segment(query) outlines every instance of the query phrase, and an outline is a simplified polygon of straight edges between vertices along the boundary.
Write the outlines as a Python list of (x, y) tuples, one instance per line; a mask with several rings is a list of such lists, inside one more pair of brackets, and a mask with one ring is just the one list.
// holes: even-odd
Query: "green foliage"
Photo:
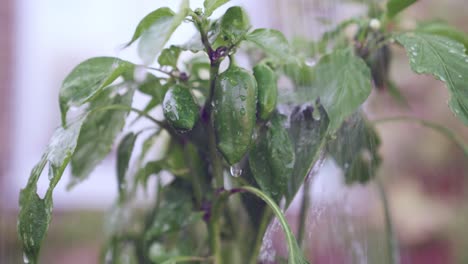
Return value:
[(343, 123), (341, 127), (336, 134), (336, 138), (328, 143), (327, 148), (328, 152), (342, 169), (344, 173), (346, 183), (350, 184), (356, 182), (365, 183), (372, 179), (376, 174), (376, 170), (379, 165), (381, 160), (378, 152), (378, 148), (380, 144), (380, 140), (375, 130), (365, 121), (362, 113), (355, 113)]
[(300, 87), (297, 93), (297, 102), (305, 102), (314, 100), (320, 97), (320, 102), (324, 107), (330, 120), (329, 131), (332, 135), (339, 128), (343, 120), (352, 114), (367, 98), (371, 91), (371, 78), (369, 69), (363, 60), (356, 56), (350, 50), (337, 50), (321, 58), (314, 70), (310, 86)]
[(390, 18), (392, 18), (408, 7), (415, 3), (418, 0), (389, 0), (387, 3), (387, 16)]
[(107, 57), (99, 57), (89, 59), (81, 63), (73, 69), (71, 73), (64, 80), (61, 88), (59, 98), (62, 115), (62, 123), (65, 127), (67, 114), (70, 107), (75, 106), (80, 106), (88, 102), (101, 92), (104, 88), (110, 84), (123, 74), (129, 71), (133, 71), (133, 64), (117, 58)]
[[(280, 31), (265, 28), (252, 29), (246, 11), (239, 6), (230, 7), (218, 20), (209, 19), (213, 12), (229, 0), (204, 0), (203, 9), (190, 10), (188, 0), (183, 0), (177, 14), (166, 7), (155, 10), (141, 20), (126, 47), (139, 40), (138, 52), (145, 65), (138, 65), (118, 58), (106, 57), (91, 58), (76, 66), (64, 80), (59, 96), (62, 124), (55, 132), (42, 158), (32, 171), (26, 187), (20, 191), (18, 231), (27, 260), (36, 264), (51, 219), (53, 191), (70, 161), (73, 185), (83, 181), (110, 152), (118, 138), (116, 171), (119, 194), (113, 212), (116, 223), (109, 223), (109, 239), (104, 247), (114, 264), (129, 260), (133, 263), (257, 263), (263, 235), (274, 213), (284, 230), (288, 247), (288, 264), (308, 263), (278, 204), (285, 198), (288, 207), (305, 180), (320, 159), (331, 157), (343, 170), (346, 182), (364, 184), (375, 178), (381, 159), (378, 153), (379, 137), (360, 109), (372, 91), (371, 77), (380, 91), (386, 89), (400, 101), (405, 102), (389, 75), (393, 37), (407, 49), (414, 72), (431, 74), (446, 83), (451, 94), (450, 109), (468, 125), (468, 63), (466, 34), (439, 21), (420, 25), (414, 32), (401, 33), (388, 26), (394, 17), (416, 1), (390, 0), (387, 4), (387, 14), (378, 8), (369, 9), (372, 17), (380, 16), (384, 19), (353, 18), (344, 21), (326, 33), (317, 42), (297, 41), (293, 48)], [(165, 46), (177, 27), (184, 22), (192, 23), (198, 32), (183, 45)], [(144, 118), (153, 125), (139, 131), (125, 132), (125, 136), (119, 138), (130, 110), (138, 115), (130, 126)], [(135, 209), (133, 204), (140, 191), (151, 188), (156, 189), (156, 201)], [(37, 184), (47, 163), (49, 167), (49, 186), (44, 197), (39, 197)], [(419, 123), (443, 133), (466, 150), (465, 144), (448, 130), (425, 121)], [(134, 93), (144, 94), (149, 101), (143, 110), (132, 107)], [(253, 68), (240, 68), (235, 62), (237, 54), (247, 55)], [(359, 27), (358, 33), (351, 41), (344, 32), (351, 24)], [(152, 116), (152, 108), (163, 108), (164, 120)], [(288, 78), (292, 87), (287, 92), (278, 85)], [(229, 57), (229, 68), (221, 73), (220, 66)], [(238, 192), (243, 192), (240, 200), (227, 198)], [(71, 108), (79, 108), (71, 118), (67, 114)], [(182, 51), (191, 51), (198, 54), (187, 54)]]
[(467, 85), (468, 79), (468, 56), (463, 45), (448, 38), (437, 35), (417, 32), (401, 34), (397, 36), (396, 40), (404, 46), (410, 59), (410, 64), (413, 71), (420, 74), (432, 74), (438, 79), (444, 82), (447, 86), (451, 95), (449, 106), (456, 116), (463, 121), (465, 125), (468, 125), (468, 89)]
[(269, 125), (262, 129), (256, 143), (250, 152), (249, 161), (250, 168), (255, 179), (263, 191), (271, 197), (274, 201), (278, 203), (287, 190), (287, 184), (291, 176), (294, 164), (295, 155), (293, 146), (287, 130), (284, 126), (285, 118), (279, 114), (274, 114), (271, 119)]

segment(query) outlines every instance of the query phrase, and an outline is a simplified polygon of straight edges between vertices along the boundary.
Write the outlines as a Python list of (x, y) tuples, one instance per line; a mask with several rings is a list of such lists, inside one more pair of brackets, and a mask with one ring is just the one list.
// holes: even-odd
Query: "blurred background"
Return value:
[[(25, 185), (31, 169), (39, 159), (54, 129), (59, 123), (58, 91), (64, 77), (78, 63), (92, 56), (117, 56), (133, 61), (139, 61), (133, 49), (122, 51), (119, 47), (129, 39), (140, 19), (158, 7), (168, 6), (177, 11), (179, 1), (130, 0), (71, 1), (47, 0), (1, 0), (0, 5), (0, 264), (21, 263), (22, 255), (16, 233), (16, 221), (19, 190)], [(380, 151), (384, 160), (378, 176), (382, 181), (386, 190), (399, 244), (402, 263), (468, 263), (468, 162), (456, 145), (439, 134), (416, 124), (406, 123), (384, 123), (377, 126), (382, 139)], [(312, 191), (306, 239), (310, 248), (309, 257), (317, 263), (382, 263), (382, 253), (385, 249), (382, 201), (378, 189), (374, 183), (363, 186), (345, 186), (339, 171), (326, 161), (321, 170), (312, 180)], [(89, 178), (70, 192), (66, 192), (67, 173), (57, 187), (54, 196), (54, 215), (41, 255), (42, 263), (97, 263), (103, 232), (105, 214), (116, 196), (115, 162), (112, 153)], [(411, 74), (404, 49), (395, 49), (391, 73), (409, 103), (409, 107), (402, 107), (385, 92), (373, 92), (364, 108), (371, 120), (403, 115), (423, 118), (448, 127), (468, 143), (468, 129), (453, 116), (447, 106), (448, 94), (442, 83), (430, 77)], [(366, 13), (359, 1), (331, 0), (240, 0), (231, 2), (245, 7), (251, 15), (253, 27), (272, 27), (282, 30), (290, 38), (298, 35), (310, 39), (317, 38), (327, 27), (321, 23), (325, 20), (331, 25), (353, 15)], [(468, 2), (464, 0), (427, 0), (418, 2), (402, 14), (402, 22), (409, 27), (422, 20), (439, 18), (468, 33)], [(188, 25), (177, 30), (172, 42), (181, 44), (193, 29)], [(285, 251), (281, 242), (264, 244), (263, 252), (265, 259), (272, 251)], [(299, 209), (296, 202), (287, 212), (293, 226)], [(267, 236), (279, 236), (279, 229), (273, 223)], [(201, 7), (203, 0), (191, 0), (191, 8)], [(47, 184), (44, 176), (38, 192), (44, 191)], [(135, 105), (143, 104), (142, 99), (137, 99)], [(227, 6), (216, 12), (222, 14)]]

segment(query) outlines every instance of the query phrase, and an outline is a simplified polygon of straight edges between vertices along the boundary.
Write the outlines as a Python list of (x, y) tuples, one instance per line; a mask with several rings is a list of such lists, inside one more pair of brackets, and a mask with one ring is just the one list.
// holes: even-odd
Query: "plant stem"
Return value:
[(400, 264), (399, 257), (398, 243), (397, 241), (391, 219), (389, 204), (383, 183), (377, 177), (376, 181), (377, 187), (381, 198), (384, 211), (386, 234), (388, 261), (389, 264)]
[(258, 227), (254, 245), (253, 249), (250, 254), (249, 260), (249, 264), (257, 264), (258, 258), (265, 233), (270, 222), (272, 216), (272, 212), (270, 208), (265, 206), (260, 223)]
[(223, 207), (223, 204), (226, 200), (230, 193), (226, 192), (221, 192), (215, 199), (212, 206), (211, 210), (211, 214), (208, 227), (210, 248), (213, 258), (215, 264), (222, 264), (223, 262), (222, 254), (221, 249), (220, 224), (219, 219), (221, 215)]
[(306, 179), (303, 186), (303, 194), (300, 211), (299, 221), (299, 225), (297, 237), (298, 243), (300, 248), (302, 248), (303, 244), (305, 229), (305, 225), (310, 205), (310, 186), (311, 181)]

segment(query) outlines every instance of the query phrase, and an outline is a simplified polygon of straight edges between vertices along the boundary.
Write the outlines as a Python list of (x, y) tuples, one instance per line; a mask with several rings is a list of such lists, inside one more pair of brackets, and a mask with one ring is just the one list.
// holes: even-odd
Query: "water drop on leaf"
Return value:
[(230, 174), (234, 177), (238, 177), (242, 174), (242, 170), (239, 164), (235, 164), (230, 167)]
[(24, 263), (29, 263), (30, 261), (27, 255), (25, 254), (27, 253), (23, 253), (23, 259)]

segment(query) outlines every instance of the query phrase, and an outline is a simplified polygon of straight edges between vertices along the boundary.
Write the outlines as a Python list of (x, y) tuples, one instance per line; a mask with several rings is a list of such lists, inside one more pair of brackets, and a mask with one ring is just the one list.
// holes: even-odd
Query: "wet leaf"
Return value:
[(452, 39), (452, 40), (463, 44), (465, 48), (465, 53), (468, 53), (468, 34), (464, 33), (464, 32), (457, 29), (442, 21), (434, 21), (426, 23), (419, 25), (416, 29), (416, 31), (446, 37)]
[(397, 36), (397, 41), (404, 46), (410, 59), (410, 64), (413, 71), (419, 74), (430, 74), (445, 83), (451, 95), (449, 106), (458, 118), (462, 120), (465, 125), (468, 125), (468, 57), (465, 52), (465, 48), (462, 44), (442, 36), (417, 32), (412, 33), (407, 33)]
[(344, 173), (346, 183), (351, 184), (356, 182), (361, 183), (366, 183), (370, 180), (375, 177), (376, 171), (381, 161), (381, 159), (378, 153), (378, 148), (380, 144), (380, 140), (377, 133), (374, 129), (365, 119), (362, 113), (358, 112), (353, 115), (347, 120), (343, 124), (336, 134), (336, 138), (327, 144), (327, 152), (333, 157), (336, 162), (342, 169)]
[(285, 37), (279, 30), (261, 28), (254, 31), (246, 35), (246, 40), (253, 43), (263, 50), (265, 53), (283, 63), (290, 62), (295, 62), (295, 58), (289, 43)]
[(205, 16), (208, 17), (218, 8), (226, 3), (230, 1), (231, 0), (205, 0), (204, 3), (205, 12)]
[(291, 115), (289, 133), (294, 145), (295, 155), (295, 161), (292, 176), (288, 183), (288, 192), (286, 197), (288, 202), (292, 201), (296, 193), (306, 177), (319, 157), (322, 149), (326, 140), (327, 132), (330, 121), (326, 112), (322, 106), (318, 106), (314, 107), (305, 105), (304, 106), (296, 108)]
[(62, 120), (62, 124), (66, 126), (66, 119), (69, 108), (73, 106), (80, 106), (88, 102), (101, 92), (104, 88), (109, 85), (120, 76), (126, 72), (133, 71), (133, 64), (126, 61), (111, 57), (95, 57), (87, 60), (81, 63), (72, 70), (72, 71), (64, 80), (61, 87), (59, 97)]
[(128, 111), (120, 110), (99, 111), (98, 109), (106, 106), (113, 105), (131, 106), (134, 90), (132, 89), (120, 86), (111, 86), (106, 89), (96, 98), (90, 104), (90, 111), (97, 110), (87, 116), (81, 129), (76, 150), (71, 161), (71, 169), (73, 177), (71, 182), (69, 188), (87, 178), (92, 171), (110, 152), (115, 139), (124, 126)]
[(319, 98), (321, 103), (326, 111), (330, 120), (329, 129), (329, 133), (332, 134), (340, 127), (343, 120), (352, 114), (362, 105), (369, 95), (371, 91), (371, 76), (370, 71), (365, 62), (348, 50), (337, 50), (321, 58), (314, 70), (310, 86), (299, 87), (296, 96), (296, 102), (310, 102)]
[[(25, 188), (21, 190), (19, 200), (20, 210), (18, 220), (18, 231), (20, 239), (22, 243), (25, 256), (30, 263), (37, 263), (39, 252), (49, 226), (51, 218), (53, 203), (52, 197), (54, 188), (61, 178), (64, 171), (76, 147), (79, 132), (82, 125), (83, 119), (80, 119), (70, 124), (66, 129), (60, 127), (55, 131), (41, 160), (32, 170), (29, 180)], [(49, 165), (49, 186), (44, 198), (39, 197), (37, 193), (37, 184), (43, 170), (48, 163)]]
[(228, 9), (222, 17), (220, 21), (219, 28), (219, 35), (217, 34), (217, 38), (214, 44), (213, 43), (214, 48), (222, 46), (228, 46), (235, 45), (245, 38), (245, 35), (250, 27), (250, 22), (249, 18), (247, 14), (243, 8), (239, 6), (235, 6)]
[(392, 18), (408, 7), (415, 3), (418, 0), (389, 0), (387, 3), (387, 16), (390, 18)]
[(180, 48), (176, 46), (172, 46), (163, 50), (158, 58), (158, 63), (162, 66), (169, 66), (175, 68), (177, 68), (177, 62), (181, 52)]
[(287, 130), (285, 129), (283, 116), (276, 113), (271, 118), (271, 125), (266, 128), (260, 135), (257, 143), (250, 152), (249, 157), (249, 164), (253, 175), (256, 181), (264, 192), (266, 193), (277, 202), (286, 194), (288, 181), (291, 177), (294, 164), (294, 149)]
[(133, 133), (129, 133), (122, 139), (117, 149), (117, 173), (118, 187), (120, 198), (124, 200), (126, 188), (126, 176), (130, 160), (133, 150), (135, 142), (137, 138), (137, 134)]
[(139, 23), (131, 40), (126, 46), (131, 45), (136, 39), (140, 38), (138, 49), (138, 54), (145, 64), (151, 64), (154, 60), (156, 56), (163, 48), (173, 33), (182, 22), (188, 14), (189, 6), (188, 0), (183, 0), (179, 9), (179, 13), (176, 14), (168, 8), (161, 8), (149, 14)]

